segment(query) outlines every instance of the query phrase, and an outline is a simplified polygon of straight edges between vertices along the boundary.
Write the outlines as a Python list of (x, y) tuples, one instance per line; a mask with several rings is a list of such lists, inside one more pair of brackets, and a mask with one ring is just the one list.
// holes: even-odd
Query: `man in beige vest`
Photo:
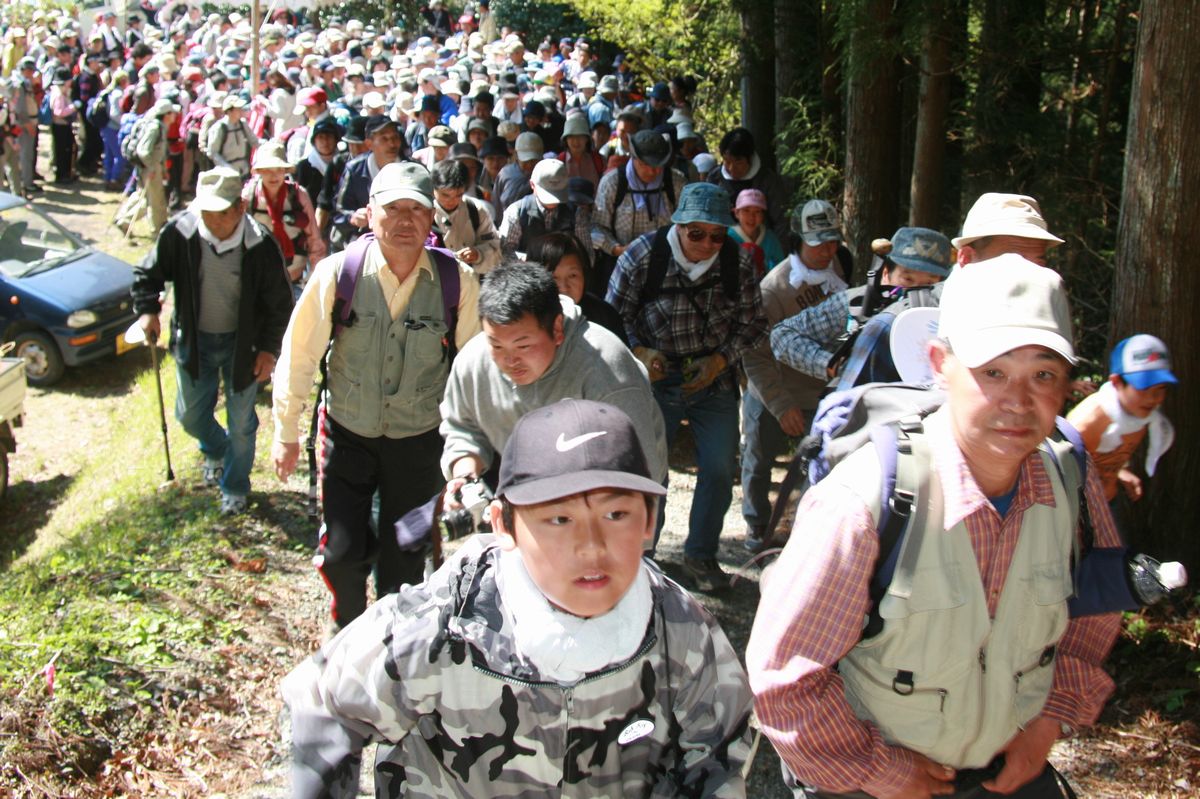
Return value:
[[(394, 532), (396, 521), (443, 489), (439, 405), (454, 353), (479, 331), (477, 279), (469, 267), (455, 260), (459, 285), (456, 323), (447, 317), (442, 288), (445, 271), (425, 245), (433, 220), (433, 183), (425, 166), (409, 162), (384, 165), (371, 182), (366, 216), (374, 240), (366, 244), (350, 306), (354, 319), (333, 335), (337, 282), (351, 249), (320, 261), (305, 287), (288, 326), (274, 380), (275, 437), (272, 453), (278, 477), (288, 479), (299, 457), (299, 428), (316, 367), (328, 351), (328, 384), (322, 399), (320, 481), (325, 516), (315, 561), (333, 596), (331, 629), (340, 629), (366, 610), (366, 578), (374, 566), (377, 597), (423, 580), (423, 554), (400, 551)], [(371, 529), (372, 497), (379, 492), (378, 534)]]
[[(808, 797), (981, 797), (1004, 794), (1025, 799), (1060, 797), (1059, 776), (1045, 761), (1054, 741), (1094, 722), (1114, 685), (1101, 666), (1120, 627), (1117, 613), (1068, 619), (1080, 478), (1069, 448), (1047, 443), (1069, 386), (1073, 353), (1070, 309), (1058, 274), (1010, 253), (988, 267), (963, 270), (945, 287), (937, 339), (929, 344), (933, 373), (948, 400), (909, 435), (905, 449), (898, 449), (896, 474), (916, 474), (920, 488), (899, 544), (896, 569), (876, 605), (870, 595), (880, 544), (882, 458), (871, 444), (843, 460), (805, 496), (798, 511), (797, 528), (767, 581), (747, 652), (748, 669), (762, 728)], [(1095, 468), (1088, 468), (1085, 494), (1098, 548), (1120, 545)]]

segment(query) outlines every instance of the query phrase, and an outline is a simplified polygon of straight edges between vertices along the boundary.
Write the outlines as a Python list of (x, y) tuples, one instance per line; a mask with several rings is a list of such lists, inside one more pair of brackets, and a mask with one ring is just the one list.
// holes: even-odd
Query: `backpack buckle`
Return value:
[(892, 682), (892, 688), (895, 693), (904, 696), (912, 695), (915, 691), (912, 671), (898, 671)]

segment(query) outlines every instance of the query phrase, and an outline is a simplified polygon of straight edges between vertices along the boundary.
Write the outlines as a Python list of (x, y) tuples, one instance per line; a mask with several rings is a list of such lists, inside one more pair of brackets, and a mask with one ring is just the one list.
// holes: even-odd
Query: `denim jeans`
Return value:
[[(681, 422), (687, 418), (694, 438), (697, 454), (698, 475), (690, 512), (688, 535), (684, 546), (685, 555), (692, 558), (708, 559), (716, 556), (725, 515), (731, 504), (738, 440), (738, 392), (736, 388), (722, 389), (714, 385), (690, 394), (684, 393), (680, 387), (683, 381), (681, 374), (673, 373), (653, 384), (654, 395), (664, 417), (668, 447), (672, 445)], [(660, 503), (659, 529), (665, 517), (665, 503)]]
[(121, 179), (126, 165), (126, 160), (121, 154), (118, 142), (118, 129), (105, 126), (100, 131), (103, 142), (103, 174), (106, 181), (115, 182)]
[(748, 526), (764, 526), (769, 523), (771, 515), (770, 491), (772, 480), (772, 468), (777, 457), (788, 451), (789, 441), (773, 413), (751, 392), (747, 390), (742, 397), (742, 443), (741, 480), (743, 493), (742, 514)]
[[(175, 415), (187, 433), (198, 440), (200, 449), (206, 459), (223, 462), (224, 472), (221, 482), (222, 494), (245, 497), (250, 491), (250, 475), (255, 453), (255, 436), (259, 422), (255, 409), (258, 384), (254, 383), (240, 392), (233, 391), (233, 368), (236, 333), (213, 334), (197, 332), (199, 371), (198, 377), (194, 381), (182, 364), (187, 357), (182, 340), (177, 344), (176, 367), (178, 386)], [(228, 433), (216, 420), (215, 412), (220, 382), (224, 384)]]

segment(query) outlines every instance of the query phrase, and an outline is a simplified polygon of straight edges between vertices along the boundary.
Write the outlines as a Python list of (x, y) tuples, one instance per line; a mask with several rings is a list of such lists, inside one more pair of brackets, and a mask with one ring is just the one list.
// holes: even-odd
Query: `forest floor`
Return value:
[[(12, 484), (0, 517), (0, 797), (228, 797), (270, 799), (287, 796), (287, 740), (278, 687), (281, 678), (320, 644), (327, 598), (310, 561), (317, 526), (305, 513), (305, 480), (298, 477), (281, 486), (269, 470), (269, 397), (261, 395), (259, 447), (249, 514), (231, 520), (216, 515), (216, 496), (200, 485), (198, 452), (170, 417), (175, 384), (168, 358), (163, 373), (176, 482), (166, 485), (155, 392), (147, 353), (141, 350), (70, 371), (60, 385), (48, 390), (31, 389), (12, 467)], [(1056, 746), (1052, 760), (1085, 797), (1183, 798), (1200, 795), (1200, 613), (1191, 598), (1184, 603), (1128, 616), (1108, 667), (1118, 685), (1097, 726)], [(40, 205), (105, 250), (136, 263), (151, 241), (145, 237), (124, 241), (107, 225), (117, 199), (87, 180), (69, 192), (48, 191)], [(689, 438), (684, 434), (673, 452), (667, 527), (658, 552), (665, 571), (676, 574), (694, 479)], [(758, 571), (750, 567), (728, 593), (698, 598), (717, 616), (737, 651), (743, 653), (758, 604)], [(749, 797), (786, 797), (774, 751), (763, 741), (748, 778)], [(745, 562), (737, 487), (719, 557), (729, 571)]]

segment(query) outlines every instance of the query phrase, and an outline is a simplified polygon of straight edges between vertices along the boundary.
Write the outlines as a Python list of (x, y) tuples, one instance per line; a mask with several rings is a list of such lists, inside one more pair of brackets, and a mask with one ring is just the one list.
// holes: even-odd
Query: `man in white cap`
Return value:
[(579, 208), (569, 202), (567, 165), (556, 159), (546, 159), (536, 163), (529, 181), (532, 192), (506, 208), (499, 230), (502, 255), (507, 258), (536, 251), (536, 244), (546, 233), (561, 232), (573, 234), (580, 243), (590, 240), (591, 218), (588, 208)]
[[(999, 793), (1025, 799), (1060, 798), (1059, 775), (1045, 762), (1053, 742), (1095, 722), (1114, 683), (1101, 666), (1121, 626), (1115, 612), (1068, 619), (1081, 496), (1086, 499), (1097, 547), (1121, 546), (1095, 469), (1088, 468), (1085, 483), (1071, 445), (1051, 437), (1068, 389), (1074, 356), (1070, 309), (1059, 275), (1010, 253), (961, 271), (945, 288), (937, 339), (928, 345), (935, 381), (946, 393), (945, 405), (922, 421), (889, 428), (896, 436), (896, 459), (888, 469), (880, 445), (872, 444), (847, 457), (805, 495), (797, 514), (798, 526), (766, 584), (746, 654), (759, 719), (791, 775), (804, 784), (809, 797), (991, 796)], [(888, 521), (881, 515), (890, 474), (912, 499), (899, 535), (884, 541), (901, 493), (890, 493)], [(886, 577), (875, 565), (894, 562)]]
[(958, 250), (958, 262), (960, 266), (993, 258), (1004, 253), (1015, 253), (1034, 263), (1045, 266), (1047, 249), (1064, 243), (1062, 239), (1050, 233), (1037, 201), (1030, 196), (1004, 193), (983, 193), (969, 210), (963, 224), (961, 235), (953, 239), (952, 243)]
[(496, 211), (495, 218), (502, 219), (507, 208), (532, 192), (530, 179), (534, 168), (542, 159), (544, 154), (544, 144), (540, 136), (529, 131), (518, 134), (515, 144), (516, 162), (506, 165), (496, 177), (492, 191), (492, 203)]
[[(167, 281), (174, 285), (174, 307), (170, 344), (175, 358), (178, 384), (176, 416), (186, 431), (197, 440), (205, 460), (202, 472), (205, 485), (221, 488), (220, 512), (234, 515), (246, 510), (258, 423), (255, 406), (258, 384), (270, 379), (292, 307), (292, 296), (279, 247), (265, 228), (245, 214), (240, 174), (232, 170), (218, 168), (199, 174), (195, 201), (163, 228), (151, 253), (136, 270), (132, 297), (148, 341), (157, 342), (160, 332), (161, 294)], [(225, 384), (226, 426), (222, 427), (214, 415), (220, 382)]]
[[(439, 406), (454, 355), (479, 331), (477, 278), (468, 266), (425, 247), (434, 219), (433, 182), (426, 168), (410, 161), (383, 165), (371, 182), (366, 213), (370, 234), (318, 264), (301, 295), (286, 334), (274, 383), (275, 434), (272, 455), (278, 477), (288, 479), (299, 457), (299, 428), (317, 364), (325, 359), (327, 379), (322, 397), (320, 483), (324, 517), (316, 563), (333, 596), (331, 630), (343, 628), (366, 609), (366, 579), (374, 566), (377, 597), (422, 580), (424, 555), (400, 550), (394, 531), (397, 520), (441, 491)], [(378, 535), (372, 530), (372, 497), (379, 492)], [(349, 296), (338, 286), (347, 273), (352, 287)]]

